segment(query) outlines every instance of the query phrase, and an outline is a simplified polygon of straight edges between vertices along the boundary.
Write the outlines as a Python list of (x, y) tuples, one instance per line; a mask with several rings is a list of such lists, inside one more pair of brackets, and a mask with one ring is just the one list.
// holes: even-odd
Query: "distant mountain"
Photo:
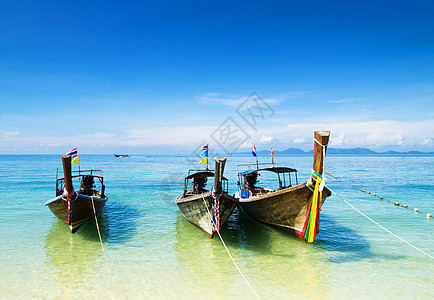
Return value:
[(278, 151), (279, 154), (305, 154), (308, 153), (300, 149), (296, 148), (289, 148), (287, 149), (282, 151)]
[[(349, 149), (331, 148), (327, 148), (327, 154), (377, 154), (379, 153), (366, 148), (355, 148)], [(313, 149), (312, 152), (313, 154)]]
[[(434, 155), (434, 152), (426, 152), (414, 151), (400, 152), (394, 151), (378, 152), (365, 148), (339, 149), (341, 148), (328, 148), (327, 151), (328, 154), (351, 154), (372, 155)], [(310, 152), (313, 153), (313, 150)]]
[[(275, 155), (278, 154), (288, 155), (297, 154), (307, 154), (310, 152), (306, 152), (298, 148), (288, 148), (288, 149), (280, 151), (275, 150)], [(257, 151), (257, 155), (262, 156), (267, 156), (271, 155), (271, 151), (269, 150), (260, 150), (262, 151)], [(251, 152), (241, 152), (239, 153), (236, 154), (250, 154), (251, 156)], [(312, 151), (313, 153), (313, 150)]]
[[(336, 148), (327, 148), (327, 154), (348, 155), (427, 155), (431, 156), (434, 155), (434, 152), (409, 151), (405, 152), (390, 151), (382, 152), (378, 152), (365, 148), (352, 148), (348, 149)], [(308, 151), (304, 151), (300, 149), (296, 148), (290, 148), (281, 151), (275, 150), (275, 155), (288, 155), (313, 154), (313, 150)], [(261, 150), (256, 153), (261, 156), (266, 156), (271, 155), (270, 150)], [(239, 154), (251, 154), (251, 152), (240, 152)]]
[(380, 154), (393, 155), (403, 154), (414, 155), (420, 155), (433, 154), (433, 152), (427, 152), (429, 153), (417, 151), (400, 152), (395, 151), (387, 151)]
[[(275, 154), (306, 154), (309, 152), (306, 152), (300, 149), (296, 148), (288, 148), (288, 149), (280, 151), (276, 151), (275, 149)], [(257, 155), (265, 156), (270, 155), (271, 155), (271, 151), (269, 150), (260, 150), (262, 151), (257, 151)], [(242, 154), (251, 154), (251, 152), (242, 152), (244, 153), (239, 153)]]

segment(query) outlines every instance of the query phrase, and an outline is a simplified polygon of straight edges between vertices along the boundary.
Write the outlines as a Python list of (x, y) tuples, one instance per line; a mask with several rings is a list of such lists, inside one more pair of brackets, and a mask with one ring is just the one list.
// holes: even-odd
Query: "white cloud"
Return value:
[(333, 103), (340, 104), (345, 103), (349, 103), (361, 101), (363, 99), (353, 98), (344, 98), (346, 99), (334, 100), (328, 102)]
[[(251, 96), (255, 94), (240, 96), (242, 95), (224, 95), (220, 93), (205, 93), (195, 97), (199, 103), (206, 104), (221, 104), (226, 106), (237, 107), (239, 106)], [(304, 92), (291, 92), (278, 96), (271, 97), (265, 98), (260, 95), (257, 95), (269, 105), (273, 104), (275, 105), (279, 103), (287, 100), (303, 98), (302, 97), (307, 94), (314, 93), (311, 91), (306, 91)]]
[(289, 124), (286, 126), (275, 126), (258, 130), (258, 134), (252, 136), (252, 140), (257, 140), (262, 136), (273, 136), (287, 146), (295, 145), (307, 149), (313, 147), (313, 132), (316, 130), (331, 130), (330, 143), (331, 147), (350, 148), (359, 147), (376, 148), (381, 147), (385, 148), (389, 147), (394, 148), (399, 147), (416, 148), (423, 143), (426, 146), (434, 146), (434, 143), (428, 142), (434, 140), (434, 135), (426, 128), (434, 128), (434, 120), (428, 120), (413, 122), (403, 122), (399, 121), (383, 120), (384, 121), (346, 122), (341, 122), (337, 121), (326, 123), (303, 123)]
[(263, 144), (267, 144), (272, 142), (275, 139), (271, 136), (264, 136), (264, 135), (259, 139), (259, 143)]
[(433, 139), (427, 138), (423, 140), (421, 144), (424, 145), (433, 145), (434, 142)]
[[(337, 121), (316, 123), (294, 123), (283, 126), (283, 121), (265, 123), (255, 131), (247, 128), (250, 139), (238, 148), (241, 150), (250, 147), (254, 144), (266, 144), (272, 143), (277, 150), (295, 146), (309, 151), (313, 146), (313, 130), (331, 130), (330, 146), (340, 148), (365, 147), (375, 149), (395, 150), (404, 149), (418, 150), (423, 149), (433, 151), (434, 143), (434, 136), (428, 128), (434, 128), (434, 120), (428, 120), (413, 122), (391, 121), (392, 120), (356, 122), (341, 122)], [(212, 125), (205, 126), (194, 125), (190, 126), (166, 126), (142, 129), (138, 128), (115, 133), (109, 132), (97, 132), (88, 134), (49, 136), (40, 135), (36, 136), (31, 136), (15, 131), (0, 131), (1, 142), (0, 147), (0, 153), (27, 153), (32, 150), (39, 151), (34, 153), (48, 153), (73, 146), (86, 147), (97, 152), (100, 147), (107, 149), (111, 147), (156, 147), (164, 145), (172, 145), (187, 149), (195, 147), (203, 142), (207, 142), (217, 147), (217, 143), (213, 140), (211, 136), (218, 126)]]
[(302, 144), (306, 143), (306, 138), (307, 137), (303, 136), (300, 138), (295, 138), (293, 141), (294, 144)]
[(20, 135), (20, 132), (16, 131), (0, 131), (0, 137), (11, 137)]
[(293, 99), (298, 99), (302, 98), (306, 95), (308, 95), (316, 92), (314, 91), (300, 91), (296, 92), (290, 92), (285, 94), (280, 98)]
[(206, 104), (220, 104), (228, 106), (233, 106), (233, 107), (238, 106), (248, 97), (244, 96), (225, 96), (219, 93), (208, 93), (196, 96), (197, 99), (199, 103)]
[(346, 142), (345, 141), (345, 134), (341, 133), (343, 134), (339, 134), (339, 136), (335, 138), (330, 138), (330, 146), (333, 147), (340, 148), (344, 146), (345, 146)]
[(172, 127), (159, 127), (147, 129), (136, 129), (128, 130), (126, 135), (123, 139), (124, 143), (129, 144), (158, 145), (177, 145), (196, 143), (200, 143), (211, 139), (210, 135), (217, 129), (213, 126), (174, 126)]

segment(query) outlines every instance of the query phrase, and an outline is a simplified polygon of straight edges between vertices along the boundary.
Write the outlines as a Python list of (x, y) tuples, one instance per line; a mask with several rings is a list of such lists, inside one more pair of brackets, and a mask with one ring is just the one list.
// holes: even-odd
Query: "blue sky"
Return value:
[[(136, 154), (165, 153), (187, 153), (205, 141), (218, 148), (219, 142), (213, 134), (230, 117), (245, 132), (246, 140), (236, 149), (245, 150), (255, 143), (258, 151), (272, 146), (280, 150), (292, 147), (311, 150), (313, 130), (332, 130), (331, 146), (341, 148), (366, 147), (375, 150), (411, 150), (434, 151), (434, 41), (434, 1), (366, 1), (354, 3), (347, 1), (243, 1), (236, 2), (178, 1), (47, 1), (0, 1), (0, 154), (15, 153), (64, 153), (77, 145), (81, 153), (104, 153), (123, 152)], [(236, 111), (254, 91), (274, 112), (263, 117), (253, 129)]]

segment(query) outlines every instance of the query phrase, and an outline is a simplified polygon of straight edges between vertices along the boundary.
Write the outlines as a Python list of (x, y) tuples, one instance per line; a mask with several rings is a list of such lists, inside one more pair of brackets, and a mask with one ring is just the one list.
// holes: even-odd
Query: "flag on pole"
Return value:
[(208, 144), (206, 144), (202, 146), (201, 150), (202, 152), (200, 153), (200, 157), (204, 157), (203, 158), (199, 163), (200, 164), (208, 164)]
[(66, 155), (70, 155), (71, 157), (71, 164), (78, 163), (79, 163), (78, 150), (79, 149), (75, 148), (70, 151), (66, 153)]
[(77, 148), (75, 148), (70, 151), (65, 154), (68, 155), (74, 156), (75, 154), (75, 157), (78, 153), (78, 152)]
[(271, 147), (271, 151), (272, 159), (274, 156), (274, 151), (273, 147)]
[(208, 157), (208, 144), (207, 144), (203, 146), (202, 145), (201, 151), (202, 151), (200, 155), (202, 157)]
[(256, 151), (256, 149), (255, 144), (252, 149), (252, 154), (255, 158), (257, 156)]

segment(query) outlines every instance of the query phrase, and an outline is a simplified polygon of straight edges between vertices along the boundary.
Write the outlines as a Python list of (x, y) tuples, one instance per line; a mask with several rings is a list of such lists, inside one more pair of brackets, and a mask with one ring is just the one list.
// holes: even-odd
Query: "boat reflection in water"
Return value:
[[(68, 289), (71, 293), (70, 296), (77, 295), (77, 289), (79, 285), (90, 285), (89, 280), (89, 275), (99, 273), (96, 269), (101, 269), (103, 273), (106, 267), (103, 262), (103, 256), (97, 230), (94, 224), (86, 224), (81, 227), (80, 234), (73, 235), (69, 234), (69, 228), (57, 220), (52, 223), (52, 227), (46, 236), (44, 248), (47, 258), (47, 263), (58, 277), (57, 281), (54, 290), (50, 291), (50, 295), (66, 296)], [(108, 234), (105, 231), (104, 220), (102, 220), (99, 227), (102, 231), (101, 236), (104, 244)]]
[[(306, 297), (322, 298), (329, 293), (327, 282), (331, 276), (327, 267), (327, 250), (306, 243), (294, 236), (288, 236), (285, 232), (276, 230), (253, 220), (243, 211), (235, 210), (225, 227), (221, 229), (221, 234), (228, 249), (241, 271), (255, 291), (261, 296), (265, 295), (278, 298), (291, 294)], [(209, 239), (203, 239), (189, 223), (178, 212), (176, 227), (174, 248), (184, 281), (185, 289), (192, 293), (192, 298), (199, 297), (205, 293), (217, 295), (223, 298), (245, 298), (247, 294), (255, 297), (237, 270), (219, 238)], [(272, 290), (265, 282), (273, 282)]]

